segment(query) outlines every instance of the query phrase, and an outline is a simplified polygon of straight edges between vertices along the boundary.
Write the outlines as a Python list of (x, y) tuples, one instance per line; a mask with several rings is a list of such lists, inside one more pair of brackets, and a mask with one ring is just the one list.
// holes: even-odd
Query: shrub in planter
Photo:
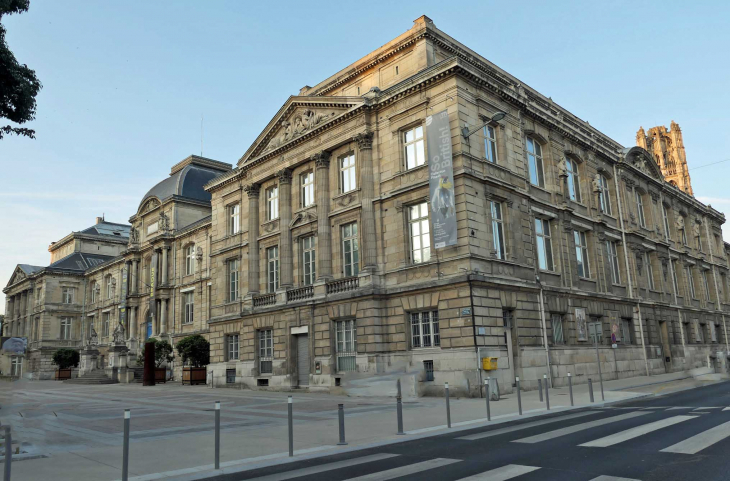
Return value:
[[(151, 338), (146, 341), (155, 343), (155, 365), (157, 368), (161, 368), (164, 362), (171, 362), (173, 359), (173, 349), (170, 343), (166, 340), (160, 340)], [(138, 355), (136, 363), (139, 367), (144, 365), (144, 349), (141, 354)]]
[(203, 367), (210, 363), (210, 343), (201, 335), (198, 334), (186, 337), (177, 343), (176, 347), (179, 355), (182, 357), (182, 362), (186, 365), (197, 368)]
[(78, 366), (80, 359), (80, 355), (78, 351), (71, 349), (64, 348), (56, 351), (53, 355), (52, 362), (57, 365), (59, 369), (56, 373), (56, 379), (62, 380), (71, 378), (71, 369)]

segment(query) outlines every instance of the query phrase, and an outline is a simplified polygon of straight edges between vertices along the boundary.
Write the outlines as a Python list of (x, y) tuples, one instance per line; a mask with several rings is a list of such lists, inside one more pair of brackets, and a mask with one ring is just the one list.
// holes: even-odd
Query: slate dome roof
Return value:
[(176, 196), (188, 199), (206, 202), (210, 202), (211, 194), (204, 190), (203, 186), (212, 179), (231, 169), (231, 165), (195, 156), (191, 156), (173, 167), (170, 176), (157, 184), (149, 190), (140, 203), (141, 207), (150, 197), (155, 197), (162, 202), (172, 196)]

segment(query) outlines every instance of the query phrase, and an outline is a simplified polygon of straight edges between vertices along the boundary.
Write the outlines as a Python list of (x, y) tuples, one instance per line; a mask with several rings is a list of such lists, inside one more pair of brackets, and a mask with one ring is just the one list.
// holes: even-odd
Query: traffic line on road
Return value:
[(720, 409), (723, 407), (719, 406), (721, 407), (698, 407), (694, 409), (694, 411), (707, 410), (716, 409)]
[(730, 411), (730, 407), (726, 407), (721, 411)]
[(461, 479), (457, 481), (505, 481), (540, 469), (539, 467), (519, 465), (513, 465), (511, 464), (498, 468)]
[(695, 409), (692, 407), (681, 407), (677, 406), (679, 407), (672, 407), (667, 409), (668, 411), (673, 410), (688, 410)]
[(714, 427), (678, 443), (661, 450), (661, 452), (665, 452), (685, 454), (695, 454), (730, 436), (730, 422), (727, 422)]
[(325, 472), (334, 470), (387, 459), (400, 456), (396, 454), (381, 453), (372, 455), (340, 461), (325, 464), (311, 467), (305, 468), (254, 478), (249, 481), (281, 481)]
[(642, 481), (637, 479), (620, 477), (602, 475), (597, 477), (590, 480), (591, 481)]
[(406, 476), (459, 462), (462, 460), (443, 458), (437, 458), (425, 461), (395, 468), (349, 479), (344, 481), (385, 481), (404, 476)]
[(554, 418), (526, 423), (480, 433), (455, 438), (461, 440), (466, 440), (471, 441), (499, 435), (533, 427), (559, 422), (591, 415), (599, 413), (594, 411), (588, 411)]
[(679, 415), (653, 422), (626, 430), (607, 436), (579, 445), (585, 447), (607, 447), (641, 436), (660, 429), (692, 419), (696, 419), (696, 416)]
[(513, 442), (524, 443), (535, 443), (544, 441), (600, 426), (613, 423), (624, 420), (646, 415), (651, 413), (647, 411), (636, 411), (633, 412), (601, 419), (563, 428), (524, 438), (513, 441)]

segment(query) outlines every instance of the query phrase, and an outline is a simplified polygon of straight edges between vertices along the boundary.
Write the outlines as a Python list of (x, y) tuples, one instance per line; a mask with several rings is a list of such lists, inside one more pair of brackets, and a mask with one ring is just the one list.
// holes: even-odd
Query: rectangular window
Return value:
[(62, 290), (62, 302), (65, 304), (73, 304), (74, 300), (74, 289), (70, 287), (63, 287)]
[(301, 177), (301, 206), (306, 207), (314, 204), (314, 171), (309, 171), (302, 174)]
[(259, 367), (259, 374), (271, 374), (273, 371), (273, 329), (258, 330), (258, 345)]
[(22, 363), (23, 357), (18, 356), (14, 356), (12, 357), (11, 358), (11, 376), (16, 377), (20, 377), (22, 373)]
[[(95, 303), (97, 300), (97, 286), (98, 288), (96, 281), (91, 282), (91, 293), (90, 295), (91, 299), (90, 303)], [(40, 294), (40, 289), (38, 291)]]
[(229, 384), (234, 384), (236, 379), (236, 370), (235, 368), (233, 369), (226, 369), (226, 383)]
[(710, 322), (709, 325), (711, 342), (715, 343), (718, 342), (717, 333), (717, 327), (714, 322)]
[(184, 307), (184, 317), (183, 324), (189, 324), (193, 323), (194, 317), (193, 319), (194, 307), (194, 291), (191, 291), (183, 293)]
[(706, 300), (711, 302), (711, 299), (710, 288), (706, 270), (701, 270), (702, 277)]
[(267, 249), (267, 269), (268, 275), (267, 288), (269, 293), (275, 293), (279, 286), (279, 246), (274, 246)]
[(436, 347), (440, 346), (440, 340), (438, 318), (438, 311), (426, 311), (424, 312), (416, 312), (410, 314), (411, 322), (412, 348), (423, 348)]
[(541, 148), (540, 144), (531, 137), (527, 137), (526, 141), (529, 173), (530, 183), (540, 187), (544, 187), (543, 161)]
[(414, 264), (430, 261), (430, 231), (428, 215), (428, 203), (425, 202), (417, 205), (410, 206), (408, 211), (409, 221), (409, 228), (411, 244), (411, 259)]
[(574, 238), (578, 273), (579, 277), (590, 278), (590, 271), (588, 257), (588, 249), (586, 236), (586, 232), (574, 230)]
[(675, 261), (671, 260), (672, 272), (674, 291), (675, 295), (679, 295), (679, 291), (678, 278), (676, 269), (676, 265)]
[(352, 222), (341, 227), (343, 249), (342, 247), (343, 257), (343, 272), (346, 277), (358, 276), (359, 272), (359, 251), (358, 228), (357, 223)]
[(112, 299), (113, 296), (114, 286), (113, 278), (111, 276), (107, 276), (106, 281), (107, 299)]
[(279, 216), (278, 190), (278, 186), (274, 186), (266, 190), (266, 197), (267, 207), (266, 211), (267, 215), (267, 220), (273, 220), (278, 218)]
[(237, 234), (240, 230), (240, 204), (235, 204), (228, 207), (228, 216), (229, 220), (228, 224), (229, 228), (229, 235)]
[(560, 314), (551, 314), (551, 320), (553, 336), (553, 344), (564, 344), (563, 316)]
[(316, 276), (316, 271), (315, 267), (316, 261), (315, 243), (314, 236), (303, 237), (301, 242), (302, 248), (302, 272), (303, 280), (302, 278), (303, 285), (311, 285), (314, 283)]
[(646, 272), (648, 289), (655, 290), (655, 286), (653, 274), (653, 267), (651, 259), (651, 256), (649, 252), (644, 252), (644, 261), (646, 268)]
[(602, 212), (608, 215), (612, 215), (610, 197), (610, 193), (607, 179), (605, 176), (598, 174), (599, 192), (599, 205), (601, 212)]
[(635, 190), (636, 201), (637, 205), (637, 212), (639, 223), (641, 227), (646, 227), (646, 224), (644, 211), (644, 207), (641, 193)]
[(608, 258), (609, 268), (611, 272), (612, 280), (613, 284), (620, 284), (621, 280), (620, 271), (620, 265), (618, 256), (617, 243), (614, 241), (606, 241), (606, 246)]
[(406, 169), (409, 170), (424, 164), (425, 162), (425, 157), (423, 133), (423, 127), (421, 126), (405, 131), (404, 136)]
[(494, 127), (489, 125), (484, 127), (485, 156), (487, 161), (494, 163), (498, 163), (497, 156), (497, 152), (496, 131)]
[(67, 340), (71, 339), (71, 318), (64, 317), (61, 318), (60, 331), (60, 339)]
[(110, 323), (110, 312), (104, 312), (102, 316), (103, 320), (102, 335), (104, 337), (108, 337), (109, 335)]
[(581, 201), (580, 180), (578, 170), (578, 163), (571, 159), (566, 159), (566, 163), (568, 194), (570, 199), (580, 203)]
[(550, 222), (544, 219), (536, 218), (535, 221), (535, 227), (538, 257), (538, 264), (540, 269), (552, 271), (554, 269), (552, 251), (551, 239)]
[(356, 360), (357, 346), (355, 320), (349, 320), (337, 321), (335, 327), (336, 333), (337, 372), (356, 371)]
[(496, 258), (501, 259), (505, 259), (506, 257), (503, 226), (502, 205), (498, 202), (490, 201), (490, 206), (493, 248)]
[(588, 325), (589, 338), (592, 344), (602, 344), (603, 340), (602, 339), (602, 325), (601, 321), (594, 317), (592, 317)]
[(631, 321), (626, 319), (621, 319), (621, 343), (627, 345), (631, 344)]
[(668, 212), (666, 207), (662, 203), (663, 220), (666, 239), (668, 240), (671, 238), (670, 233), (670, 228)]
[(704, 343), (704, 325), (700, 324), (698, 320), (694, 320), (696, 335), (696, 342), (701, 344)]
[(226, 360), (239, 360), (239, 334), (226, 335)]
[(685, 269), (686, 271), (688, 294), (692, 300), (693, 299), (696, 298), (696, 294), (694, 284), (693, 275), (691, 267), (687, 266)]
[(356, 177), (356, 166), (354, 153), (352, 153), (340, 158), (339, 162), (340, 172), (340, 176), (341, 192), (344, 193), (352, 191), (357, 188)]
[(228, 297), (230, 302), (238, 300), (239, 296), (239, 259), (228, 260), (228, 287), (229, 295)]
[(195, 268), (195, 245), (190, 245), (185, 248), (185, 274), (190, 275), (194, 274)]
[(434, 369), (433, 360), (425, 360), (423, 361), (424, 365), (425, 377), (424, 381), (431, 382), (429, 381), (434, 381)]

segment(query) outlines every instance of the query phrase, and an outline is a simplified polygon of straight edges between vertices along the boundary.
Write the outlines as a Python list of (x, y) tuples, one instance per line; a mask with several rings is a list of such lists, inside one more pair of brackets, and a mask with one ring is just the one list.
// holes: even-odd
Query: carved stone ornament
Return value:
[(592, 186), (594, 193), (600, 193), (602, 189), (601, 186), (601, 175), (596, 173), (592, 180)]
[(131, 227), (129, 236), (129, 240), (128, 244), (130, 245), (134, 245), (139, 244), (140, 238), (138, 229), (134, 227)]
[(319, 112), (309, 109), (304, 109), (301, 113), (296, 115), (290, 120), (285, 120), (281, 122), (281, 128), (277, 136), (272, 139), (267, 146), (266, 150), (270, 150), (278, 147), (326, 122), (336, 116), (337, 112)]
[(243, 189), (247, 194), (249, 198), (255, 198), (259, 196), (260, 190), (260, 185), (255, 183), (251, 184), (248, 184), (243, 187)]
[(311, 160), (315, 163), (315, 167), (318, 169), (328, 169), (330, 164), (330, 153), (326, 151), (322, 151), (317, 153), (316, 153), (311, 156)]
[(701, 221), (698, 220), (697, 219), (693, 225), (693, 236), (696, 237), (700, 237), (700, 227)]
[(170, 230), (170, 224), (169, 217), (163, 212), (165, 211), (161, 211), (159, 214), (159, 220), (158, 222), (159, 228), (162, 232), (166, 232)]
[(283, 184), (287, 184), (291, 183), (292, 179), (292, 171), (289, 169), (282, 169), (276, 172), (276, 174), (279, 180), (279, 183)]
[(361, 133), (357, 134), (353, 139), (357, 142), (360, 150), (367, 150), (372, 148), (373, 136), (373, 132), (368, 131)]
[(155, 199), (150, 199), (146, 204), (143, 210), (146, 212), (150, 211), (157, 207), (160, 203)]
[(203, 251), (202, 247), (198, 246), (196, 249), (196, 258), (198, 262), (202, 261), (203, 255)]
[(112, 334), (113, 342), (115, 344), (120, 344), (124, 343), (124, 334), (125, 330), (122, 324), (118, 323)]
[(355, 198), (356, 197), (352, 194), (348, 194), (339, 198), (337, 201), (337, 203), (340, 207), (344, 207), (352, 203)]
[(90, 335), (88, 339), (87, 345), (91, 346), (95, 346), (98, 345), (98, 336), (92, 324)]
[(675, 224), (676, 230), (684, 230), (685, 227), (684, 220), (682, 216), (676, 216), (675, 220)]
[(264, 228), (265, 232), (270, 233), (277, 229), (278, 229), (279, 223), (279, 222), (280, 221), (276, 220), (267, 224), (266, 224)]
[(567, 161), (565, 157), (563, 157), (558, 163), (557, 168), (558, 166), (558, 176), (563, 178), (567, 178), (568, 176), (567, 165)]

